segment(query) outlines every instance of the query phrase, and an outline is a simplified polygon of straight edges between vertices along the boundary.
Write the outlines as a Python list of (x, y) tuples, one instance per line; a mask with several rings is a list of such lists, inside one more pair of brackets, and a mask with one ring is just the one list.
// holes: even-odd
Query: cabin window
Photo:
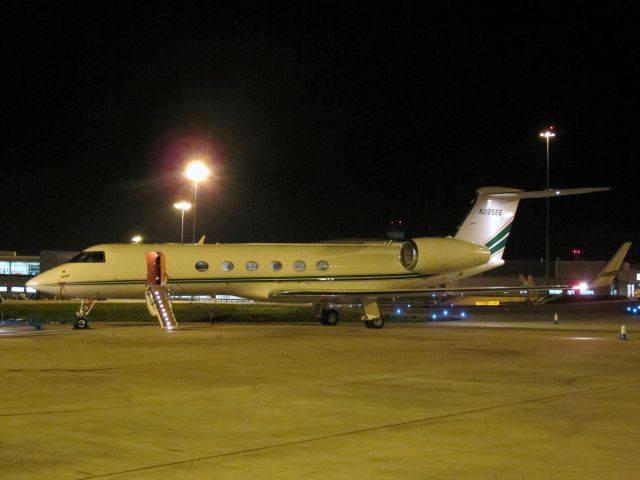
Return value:
[(234, 266), (233, 262), (229, 261), (225, 261), (221, 262), (221, 269), (226, 272), (229, 272), (233, 270), (234, 268)]
[(324, 271), (328, 269), (329, 267), (329, 266), (328, 262), (323, 260), (318, 260), (320, 261), (316, 262), (316, 269), (319, 271)]
[(252, 272), (257, 270), (258, 268), (258, 263), (254, 261), (248, 261), (246, 264), (246, 268), (247, 270)]
[(102, 251), (84, 251), (86, 252), (81, 252), (70, 259), (67, 263), (105, 263), (105, 253)]
[(281, 262), (279, 261), (272, 261), (271, 264), (271, 270), (274, 271), (279, 271), (281, 270), (283, 266)]
[(197, 261), (195, 265), (196, 270), (200, 271), (201, 272), (208, 270), (209, 266), (207, 262), (203, 261)]
[(293, 267), (295, 271), (300, 272), (304, 271), (306, 268), (306, 264), (304, 261), (300, 260), (296, 260), (293, 264)]

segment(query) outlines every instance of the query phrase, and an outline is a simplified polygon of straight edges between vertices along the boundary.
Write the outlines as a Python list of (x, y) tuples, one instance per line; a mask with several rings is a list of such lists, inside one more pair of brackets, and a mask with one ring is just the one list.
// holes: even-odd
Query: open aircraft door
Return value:
[(167, 278), (166, 271), (166, 255), (162, 252), (146, 252), (147, 274), (147, 286), (164, 286)]

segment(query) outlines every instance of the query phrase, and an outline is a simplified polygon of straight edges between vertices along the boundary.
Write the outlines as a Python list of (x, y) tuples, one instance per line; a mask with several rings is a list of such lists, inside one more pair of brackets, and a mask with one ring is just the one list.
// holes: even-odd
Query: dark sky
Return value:
[[(345, 238), (384, 237), (388, 221), (401, 217), (410, 236), (452, 235), (467, 211), (476, 188), (490, 184), (537, 190), (545, 184), (545, 148), (537, 133), (552, 123), (559, 133), (551, 144), (551, 184), (556, 187), (611, 186), (612, 192), (552, 200), (551, 255), (569, 258), (569, 248), (582, 248), (584, 259), (607, 259), (623, 241), (639, 242), (638, 197), (638, 23), (638, 2), (622, 1), (590, 8), (580, 1), (563, 6), (535, 2), (500, 7), (472, 2), (370, 2), (269, 2), (270, 6), (222, 6), (217, 2), (133, 2), (53, 1), (2, 3), (0, 18), (2, 46), (2, 107), (0, 249), (33, 255), (44, 249), (77, 250), (99, 243), (128, 241), (134, 233), (142, 233), (148, 242), (180, 241), (180, 216), (172, 203), (193, 197), (192, 185), (180, 175), (188, 158), (207, 154), (216, 177), (198, 188), (198, 235), (206, 233), (208, 242), (293, 242)], [(544, 253), (544, 202), (531, 200), (521, 204), (505, 258), (538, 260)], [(640, 262), (640, 245), (634, 245), (628, 259)], [(191, 216), (186, 216), (185, 237), (191, 239)]]

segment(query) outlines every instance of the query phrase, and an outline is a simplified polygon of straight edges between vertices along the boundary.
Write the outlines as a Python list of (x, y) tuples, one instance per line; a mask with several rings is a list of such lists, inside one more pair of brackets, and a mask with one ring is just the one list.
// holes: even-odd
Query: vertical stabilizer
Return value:
[(615, 277), (619, 271), (623, 261), (631, 245), (631, 242), (624, 242), (622, 245), (600, 272), (589, 285), (589, 289), (593, 289), (611, 286)]
[(518, 195), (496, 197), (495, 194), (518, 193), (523, 191), (517, 189), (501, 187), (484, 187), (477, 190), (477, 196), (473, 206), (455, 235), (456, 239), (462, 240), (485, 246), (491, 251), (491, 258), (501, 259), (503, 254), (520, 198)]

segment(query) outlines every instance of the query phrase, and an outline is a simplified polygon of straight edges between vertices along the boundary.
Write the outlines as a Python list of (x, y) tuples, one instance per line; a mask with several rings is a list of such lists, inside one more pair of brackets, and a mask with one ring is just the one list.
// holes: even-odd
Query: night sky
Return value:
[[(207, 242), (303, 242), (332, 239), (385, 237), (389, 220), (403, 219), (408, 237), (452, 235), (467, 211), (476, 189), (487, 184), (537, 190), (545, 186), (545, 149), (539, 131), (553, 124), (559, 135), (551, 143), (551, 187), (610, 186), (612, 192), (551, 200), (551, 255), (570, 258), (570, 248), (581, 248), (585, 259), (607, 260), (623, 241), (635, 241), (627, 260), (640, 261), (638, 182), (639, 3), (622, 1), (590, 8), (583, 2), (496, 6), (480, 2), (369, 2), (267, 2), (259, 7), (235, 2), (233, 7), (213, 2), (47, 2), (3, 2), (0, 24), (2, 43), (2, 107), (0, 249), (35, 255), (42, 250), (79, 250), (98, 243), (125, 242), (138, 232), (149, 242), (175, 242), (180, 240), (180, 213), (172, 207), (177, 200), (192, 200), (193, 187), (181, 174), (188, 159), (205, 155), (216, 176), (198, 189), (198, 235), (207, 234)], [(544, 200), (522, 202), (504, 258), (537, 260), (544, 255)], [(191, 215), (185, 217), (185, 238), (191, 240)]]

